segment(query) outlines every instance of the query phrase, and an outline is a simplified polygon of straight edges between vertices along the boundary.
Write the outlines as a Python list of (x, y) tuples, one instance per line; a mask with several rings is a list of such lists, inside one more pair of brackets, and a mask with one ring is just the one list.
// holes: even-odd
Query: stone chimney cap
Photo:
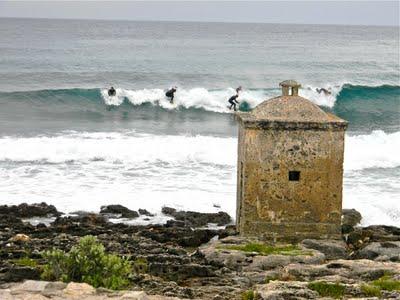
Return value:
[(300, 84), (294, 80), (286, 80), (282, 82), (279, 85), (282, 87), (301, 87), (301, 84)]

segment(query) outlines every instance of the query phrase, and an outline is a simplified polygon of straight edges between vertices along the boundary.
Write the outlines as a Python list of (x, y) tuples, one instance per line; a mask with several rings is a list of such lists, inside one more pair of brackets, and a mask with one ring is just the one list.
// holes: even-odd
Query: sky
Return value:
[(8, 1), (0, 0), (0, 17), (83, 19), (128, 20), (190, 21), (221, 22), (285, 23), (293, 24), (329, 24), (362, 25), (399, 26), (399, 1), (257, 1), (226, 1), (222, 2), (210, 1), (77, 1)]

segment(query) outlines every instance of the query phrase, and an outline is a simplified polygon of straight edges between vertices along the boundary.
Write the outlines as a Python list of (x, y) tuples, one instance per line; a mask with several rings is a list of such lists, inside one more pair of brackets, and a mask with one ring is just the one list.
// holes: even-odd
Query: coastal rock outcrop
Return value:
[(306, 239), (301, 242), (304, 247), (317, 250), (323, 253), (328, 260), (335, 259), (347, 258), (348, 256), (348, 249), (345, 242), (344, 241), (330, 240), (322, 240)]
[[(110, 222), (107, 215), (83, 212), (56, 217), (53, 223), (32, 225), (20, 217), (6, 216), (0, 219), (0, 299), (12, 296), (16, 299), (30, 296), (63, 299), (80, 285), (57, 283), (44, 283), (40, 281), (33, 281), (19, 287), (20, 292), (13, 288), (25, 280), (38, 280), (46, 260), (42, 253), (54, 247), (67, 252), (85, 235), (95, 235), (109, 253), (128, 257), (132, 264), (130, 292), (105, 292), (97, 288), (91, 298), (107, 299), (113, 295), (114, 299), (122, 295), (135, 299), (133, 295), (141, 295), (139, 299), (167, 299), (172, 296), (181, 299), (241, 300), (246, 295), (256, 295), (261, 299), (322, 299), (321, 289), (337, 289), (344, 298), (363, 298), (374, 293), (385, 299), (400, 299), (400, 264), (398, 258), (400, 246), (400, 228), (388, 226), (353, 227), (353, 231), (343, 235), (343, 240), (317, 240), (307, 239), (298, 244), (275, 244), (269, 241), (245, 238), (236, 235), (235, 226), (229, 225), (224, 229), (205, 229), (194, 225), (204, 226), (210, 222), (223, 224), (229, 220), (226, 214), (203, 214), (188, 212), (178, 212), (174, 209), (164, 207), (164, 213), (177, 218), (166, 224), (134, 225)], [(93, 287), (80, 286), (91, 293)], [(387, 286), (394, 288), (388, 292)]]
[(13, 205), (9, 206), (5, 205), (0, 205), (0, 215), (6, 215), (21, 218), (44, 217), (56, 217), (61, 215), (62, 213), (57, 210), (54, 205), (49, 205), (43, 202), (39, 203), (31, 204), (23, 203), (19, 205)]
[(138, 212), (129, 209), (121, 205), (116, 204), (114, 205), (110, 205), (102, 206), (100, 210), (100, 214), (105, 215), (109, 217), (119, 218), (119, 217), (123, 218), (127, 218), (131, 219), (139, 217), (139, 216)]
[(232, 221), (231, 217), (225, 212), (221, 211), (217, 213), (202, 213), (190, 211), (177, 211), (176, 209), (168, 207), (163, 207), (161, 212), (166, 215), (174, 217), (176, 221), (181, 221), (184, 226), (197, 227), (205, 226), (210, 223), (216, 224), (219, 226), (227, 225)]

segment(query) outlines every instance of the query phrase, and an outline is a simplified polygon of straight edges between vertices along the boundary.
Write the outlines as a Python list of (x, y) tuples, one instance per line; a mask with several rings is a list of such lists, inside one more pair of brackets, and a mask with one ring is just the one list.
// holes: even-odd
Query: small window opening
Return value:
[(300, 179), (300, 171), (289, 171), (289, 181), (299, 181)]

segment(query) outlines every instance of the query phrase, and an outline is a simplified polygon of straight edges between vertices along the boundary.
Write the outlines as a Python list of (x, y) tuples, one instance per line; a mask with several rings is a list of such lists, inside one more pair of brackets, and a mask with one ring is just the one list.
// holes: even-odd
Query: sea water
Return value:
[[(0, 204), (32, 203), (42, 201), (53, 204), (61, 211), (68, 212), (79, 210), (98, 211), (101, 205), (118, 203), (133, 209), (144, 208), (159, 214), (153, 221), (162, 223), (161, 206), (171, 206), (181, 209), (208, 212), (223, 210), (235, 217), (237, 138), (237, 124), (227, 108), (227, 100), (238, 86), (242, 84), (241, 109), (250, 109), (264, 100), (281, 94), (278, 83), (287, 79), (295, 79), (302, 84), (301, 95), (350, 122), (345, 141), (344, 186), (344, 207), (358, 209), (364, 217), (363, 224), (384, 224), (400, 226), (400, 132), (399, 27), (391, 27), (246, 24), (106, 21), (11, 19), (0, 19)], [(178, 86), (174, 105), (170, 104), (165, 97), (165, 90), (174, 85)], [(117, 90), (116, 97), (108, 97), (107, 90), (112, 84)], [(316, 93), (317, 86), (331, 90), (330, 95)]]

